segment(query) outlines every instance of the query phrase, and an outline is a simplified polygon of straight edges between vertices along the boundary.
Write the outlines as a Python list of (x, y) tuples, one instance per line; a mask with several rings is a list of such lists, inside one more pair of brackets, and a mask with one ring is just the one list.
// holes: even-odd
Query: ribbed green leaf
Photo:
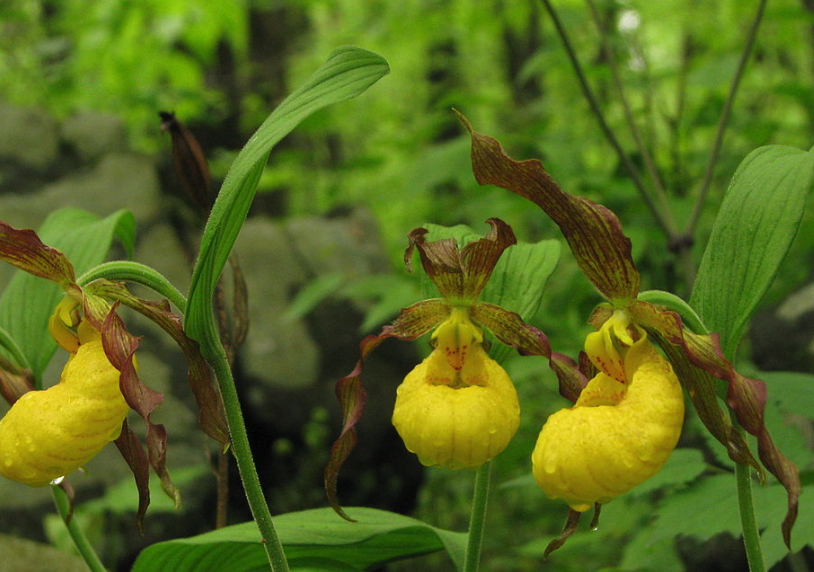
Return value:
[[(54, 353), (56, 345), (47, 331), (48, 319), (63, 294), (58, 285), (18, 270), (0, 296), (0, 324), (18, 344), (38, 380)], [(77, 209), (66, 209), (52, 212), (38, 231), (38, 236), (43, 243), (64, 253), (72, 263), (77, 275), (81, 274), (104, 260), (115, 237), (119, 238), (129, 255), (132, 251), (134, 240), (135, 224), (132, 212), (121, 210), (101, 220), (96, 215)]]
[[(336, 570), (361, 571), (391, 561), (413, 557), (445, 549), (459, 570), (462, 566), (466, 543), (466, 534), (437, 529), (420, 521), (390, 512), (360, 507), (347, 509), (359, 522), (351, 523), (340, 518), (330, 509), (317, 509), (284, 514), (275, 518), (275, 527), (292, 570)], [(260, 541), (258, 529), (253, 521), (220, 529), (191, 538), (173, 540), (154, 544), (141, 552), (131, 572), (161, 572), (169, 570), (176, 572), (251, 572), (268, 569), (268, 562)]]
[(711, 332), (719, 332), (724, 354), (731, 357), (756, 306), (771, 284), (800, 224), (807, 195), (814, 181), (814, 153), (785, 146), (766, 146), (749, 153), (736, 171), (719, 212), (699, 270), (690, 301)]
[(348, 46), (336, 50), (316, 73), (302, 86), (288, 97), (266, 120), (241, 151), (230, 168), (213, 208), (202, 238), (201, 246), (190, 287), (185, 325), (191, 337), (200, 343), (205, 353), (218, 344), (211, 308), (211, 301), (214, 289), (244, 221), (255, 194), (257, 185), (272, 147), (295, 128), (304, 119), (316, 111), (328, 105), (348, 100), (358, 95), (390, 71), (387, 62), (378, 55), (359, 48)]

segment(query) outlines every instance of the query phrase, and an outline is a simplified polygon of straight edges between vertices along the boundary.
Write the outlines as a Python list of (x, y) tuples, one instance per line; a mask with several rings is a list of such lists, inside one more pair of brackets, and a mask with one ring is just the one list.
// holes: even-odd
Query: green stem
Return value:
[(92, 572), (107, 572), (107, 571), (83, 531), (81, 527), (73, 516), (71, 509), (70, 502), (65, 491), (58, 486), (51, 486), (56, 507), (79, 553)]
[(479, 567), (487, 505), (489, 493), (491, 473), (491, 460), (479, 468), (476, 474), (467, 547), (463, 570), (465, 572), (477, 572)]
[(756, 13), (748, 33), (745, 46), (742, 53), (720, 118), (718, 123), (717, 130), (709, 158), (695, 204), (684, 234), (689, 236), (693, 234), (700, 217), (711, 182), (712, 177), (722, 144), (725, 132), (737, 92), (756, 39), (758, 30), (762, 19), (767, 0), (760, 0)]
[(101, 278), (117, 281), (129, 281), (148, 287), (169, 300), (183, 314), (186, 308), (186, 300), (182, 293), (169, 282), (161, 273), (146, 265), (131, 261), (112, 261), (96, 266), (78, 278), (77, 282), (81, 287), (96, 279)]
[(765, 564), (760, 543), (759, 531), (756, 520), (752, 494), (751, 469), (748, 465), (738, 463), (735, 468), (741, 523), (745, 548), (750, 572), (766, 572)]
[(223, 401), (231, 438), (231, 445), (244, 489), (253, 517), (260, 531), (264, 547), (273, 572), (289, 572), (289, 567), (282, 546), (277, 536), (254, 462), (232, 372), (222, 345), (217, 344), (215, 355), (210, 355), (210, 363), (216, 375)]

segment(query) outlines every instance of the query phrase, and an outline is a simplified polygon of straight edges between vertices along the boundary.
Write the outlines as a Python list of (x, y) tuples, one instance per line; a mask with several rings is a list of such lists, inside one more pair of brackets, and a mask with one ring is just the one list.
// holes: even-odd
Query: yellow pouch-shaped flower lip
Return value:
[(482, 346), (483, 335), (481, 330), (471, 322), (465, 309), (455, 308), (448, 319), (434, 332), (433, 337), (436, 346), (432, 353), (408, 375), (399, 387), (392, 420), (408, 450), (416, 454), (424, 465), (454, 469), (475, 468), (490, 460), (506, 447), (518, 428), (520, 410), (516, 391), (504, 369), (487, 355)]
[(504, 369), (479, 348), (483, 355), (482, 385), (469, 385), (458, 387), (432, 383), (431, 366), (433, 358), (429, 357), (416, 367), (399, 386), (392, 420), (407, 449), (416, 454), (423, 465), (452, 469), (475, 468), (482, 465), (504, 450), (516, 432), (519, 424), (520, 407), (515, 389)]
[(65, 366), (58, 384), (45, 390), (28, 392), (17, 401), (0, 422), (0, 474), (10, 479), (33, 486), (43, 486), (78, 469), (99, 453), (108, 442), (118, 437), (129, 407), (119, 388), (119, 371), (108, 361), (98, 335), (81, 345)]
[(602, 372), (598, 373), (584, 390), (574, 407), (562, 410), (550, 416), (540, 434), (532, 456), (533, 472), (538, 485), (551, 497), (564, 499), (574, 511), (584, 512), (597, 503), (605, 503), (639, 485), (661, 469), (678, 441), (683, 421), (684, 401), (680, 384), (670, 365), (650, 343), (642, 331), (641, 336), (624, 354), (625, 384)]

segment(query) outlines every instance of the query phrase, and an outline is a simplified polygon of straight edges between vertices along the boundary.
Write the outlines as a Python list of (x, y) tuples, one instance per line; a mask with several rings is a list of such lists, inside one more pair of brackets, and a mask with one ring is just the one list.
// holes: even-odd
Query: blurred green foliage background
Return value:
[[(550, 20), (538, 0), (400, 0), (146, 0), (114, 2), (7, 0), (0, 3), (0, 100), (43, 108), (59, 119), (87, 110), (113, 113), (124, 119), (130, 144), (146, 154), (168, 154), (168, 139), (159, 132), (158, 110), (171, 110), (199, 136), (215, 179), (222, 178), (241, 145), (268, 113), (339, 45), (354, 44), (379, 53), (389, 61), (392, 73), (359, 99), (319, 112), (274, 150), (260, 185), (257, 210), (278, 218), (339, 213), (363, 204), (374, 214), (393, 267), (390, 277), (340, 291), (340, 282), (323, 283), (314, 296), (338, 294), (374, 301), (365, 333), (392, 318), (398, 309), (418, 296), (415, 278), (404, 275), (401, 258), (408, 230), (426, 223), (468, 225), (483, 233), (485, 219), (499, 216), (511, 224), (521, 241), (559, 238), (555, 226), (533, 205), (500, 189), (477, 187), (469, 166), (469, 141), (450, 109), (461, 109), (478, 131), (498, 137), (515, 158), (540, 157), (561, 188), (604, 204), (617, 213), (631, 239), (645, 289), (666, 289), (685, 296), (689, 287), (664, 237), (596, 124)], [(611, 127), (640, 170), (644, 164), (627, 124), (608, 62), (617, 61), (630, 109), (662, 180), (679, 228), (690, 216), (730, 86), (757, 2), (677, 0), (605, 0), (596, 3), (610, 51), (605, 48), (584, 1), (558, 0), (555, 4)], [(766, 144), (783, 144), (807, 149), (814, 144), (814, 1), (774, 0), (768, 4), (752, 57), (744, 75), (690, 256), (697, 263), (729, 179), (748, 151)], [(690, 419), (678, 458), (662, 489), (652, 487), (609, 504), (599, 532), (574, 537), (551, 565), (560, 570), (702, 570), (739, 570), (735, 497), (721, 514), (700, 516), (719, 524), (675, 543), (672, 537), (647, 538), (641, 532), (666, 513), (677, 490), (688, 508), (706, 502), (689, 483), (713, 483), (697, 476), (728, 472), (727, 462)], [(527, 409), (519, 435), (497, 462), (485, 558), (488, 570), (537, 570), (542, 549), (565, 518), (565, 506), (548, 500), (530, 484), (528, 454), (545, 416), (566, 404), (556, 393), (553, 376), (539, 358), (511, 359), (507, 364)], [(534, 322), (547, 333), (557, 351), (576, 356), (588, 327), (585, 321), (599, 298), (565, 250)], [(417, 514), (436, 525), (463, 530), (467, 525), (471, 475), (430, 470), (419, 496)], [(811, 278), (814, 231), (810, 206), (795, 244), (763, 306), (770, 309)], [(789, 442), (801, 442), (798, 459), (811, 474), (811, 410)], [(740, 362), (750, 368), (750, 343), (744, 343)], [(810, 356), (786, 367), (810, 371)], [(805, 557), (798, 558), (782, 569), (805, 570)], [(448, 562), (431, 557), (426, 564), (444, 569)]]

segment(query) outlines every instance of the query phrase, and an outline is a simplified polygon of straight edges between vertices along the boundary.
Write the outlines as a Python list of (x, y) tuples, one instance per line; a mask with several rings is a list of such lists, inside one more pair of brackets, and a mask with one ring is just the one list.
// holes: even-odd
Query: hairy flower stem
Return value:
[(284, 552), (276, 533), (255, 465), (250, 446), (235, 384), (225, 351), (219, 343), (217, 349), (210, 361), (219, 384), (231, 438), (231, 445), (244, 489), (253, 517), (260, 531), (263, 545), (273, 572), (288, 572), (289, 568)]
[(103, 278), (113, 281), (128, 281), (143, 285), (149, 288), (168, 299), (171, 303), (177, 307), (181, 313), (185, 312), (186, 300), (179, 290), (172, 285), (162, 274), (150, 267), (140, 263), (131, 261), (111, 261), (97, 266), (78, 278), (77, 282), (80, 286), (84, 286), (96, 279)]
[(65, 491), (57, 485), (51, 487), (56, 507), (69, 533), (72, 540), (80, 555), (87, 565), (91, 572), (107, 572), (107, 571), (92, 546), (81, 527), (74, 517), (71, 508), (71, 504)]
[(752, 494), (751, 469), (748, 465), (737, 463), (735, 469), (740, 515), (745, 549), (750, 572), (766, 572), (765, 564), (760, 543), (759, 531), (756, 520)]
[(491, 460), (478, 468), (476, 473), (467, 547), (464, 563), (463, 572), (476, 572), (479, 566), (484, 529), (486, 511), (488, 502), (491, 474)]

